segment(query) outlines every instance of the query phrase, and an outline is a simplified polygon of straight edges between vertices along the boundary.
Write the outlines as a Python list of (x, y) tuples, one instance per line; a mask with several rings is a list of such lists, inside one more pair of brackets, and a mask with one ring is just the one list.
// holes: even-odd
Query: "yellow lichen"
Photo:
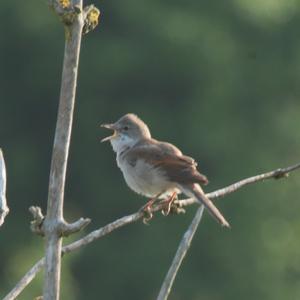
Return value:
[(59, 0), (59, 2), (62, 7), (63, 9), (64, 7), (64, 9), (69, 7), (71, 4), (70, 0)]
[(89, 12), (88, 17), (88, 18), (91, 23), (98, 24), (100, 15), (100, 11), (96, 8), (94, 8)]

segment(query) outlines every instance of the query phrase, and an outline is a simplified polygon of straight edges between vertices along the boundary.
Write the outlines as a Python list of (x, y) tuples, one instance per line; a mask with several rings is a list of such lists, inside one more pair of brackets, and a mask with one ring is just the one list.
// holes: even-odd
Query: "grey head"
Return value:
[(130, 147), (140, 141), (144, 139), (150, 139), (151, 135), (148, 127), (136, 114), (128, 113), (122, 117), (116, 122), (112, 124), (104, 124), (100, 126), (110, 129), (114, 131), (112, 135), (105, 138), (100, 142), (110, 141), (113, 147), (114, 151), (119, 152), (126, 147)]

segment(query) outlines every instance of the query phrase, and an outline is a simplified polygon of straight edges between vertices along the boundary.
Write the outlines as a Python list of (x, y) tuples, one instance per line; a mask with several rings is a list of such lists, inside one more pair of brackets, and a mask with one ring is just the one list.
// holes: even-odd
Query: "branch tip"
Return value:
[(99, 9), (92, 4), (85, 7), (83, 11), (84, 19), (83, 34), (86, 34), (91, 31), (94, 30), (97, 25), (98, 25), (101, 13)]
[(29, 212), (33, 215), (33, 219), (30, 223), (30, 228), (33, 233), (38, 234), (36, 235), (44, 236), (44, 231), (42, 227), (43, 223), (45, 218), (40, 207), (36, 206), (32, 206), (29, 208)]
[(64, 221), (60, 223), (59, 228), (60, 226), (59, 230), (62, 236), (66, 237), (72, 234), (80, 231), (86, 227), (91, 221), (91, 219), (87, 218), (81, 218), (75, 222), (71, 223), (68, 223)]
[(72, 3), (75, 1), (65, 0), (48, 0), (49, 5), (51, 9), (53, 9), (56, 14), (57, 14), (64, 25), (68, 26), (72, 25), (76, 18), (82, 11), (81, 6), (76, 3)]

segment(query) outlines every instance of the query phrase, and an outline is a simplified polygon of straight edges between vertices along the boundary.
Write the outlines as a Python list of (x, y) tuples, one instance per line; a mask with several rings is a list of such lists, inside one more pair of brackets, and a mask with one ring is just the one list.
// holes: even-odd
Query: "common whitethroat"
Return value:
[(218, 209), (205, 194), (200, 185), (202, 184), (206, 185), (208, 181), (206, 177), (197, 171), (197, 164), (193, 158), (183, 155), (181, 151), (176, 147), (169, 143), (159, 141), (152, 138), (148, 126), (139, 118), (135, 114), (129, 113), (120, 118), (118, 121), (112, 124), (104, 124), (100, 126), (113, 130), (113, 134), (103, 139), (102, 142), (106, 141), (110, 141), (113, 149), (116, 153), (117, 166), (122, 170), (126, 183), (131, 189), (137, 193), (152, 199), (149, 203), (159, 198), (165, 199), (167, 196), (172, 200), (177, 193), (182, 193), (189, 197), (193, 197), (203, 204), (213, 217), (223, 226), (231, 227)]

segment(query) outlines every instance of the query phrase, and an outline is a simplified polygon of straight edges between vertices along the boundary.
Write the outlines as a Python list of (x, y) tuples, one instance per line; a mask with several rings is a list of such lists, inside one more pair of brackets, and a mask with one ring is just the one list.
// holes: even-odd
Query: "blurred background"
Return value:
[[(108, 133), (99, 127), (100, 123), (115, 121), (126, 112), (137, 113), (150, 127), (154, 137), (174, 143), (188, 155), (192, 156), (199, 162), (200, 170), (211, 180), (205, 191), (211, 191), (246, 177), (299, 162), (300, 78), (300, 8), (298, 0), (233, 0), (229, 1), (167, 0), (132, 0), (98, 1), (93, 3), (102, 10), (101, 22), (97, 29), (83, 38), (76, 105), (65, 196), (65, 216), (68, 221), (73, 221), (82, 216), (91, 218), (92, 222), (85, 231), (65, 240), (65, 244), (118, 218), (136, 211), (147, 201), (127, 188), (110, 146), (99, 142)], [(43, 240), (30, 232), (29, 225), (31, 217), (27, 209), (33, 204), (46, 208), (48, 180), (60, 85), (64, 38), (62, 26), (43, 0), (5, 0), (0, 3), (2, 30), (0, 49), (1, 146), (6, 160), (8, 176), (8, 200), (11, 211), (0, 231), (0, 299), (4, 296), (43, 253)], [(255, 184), (217, 201), (218, 206), (232, 225), (232, 230), (224, 230), (206, 213), (196, 234), (191, 248), (176, 279), (170, 300), (281, 299), (300, 299), (300, 198), (300, 174), (298, 170), (287, 179)], [(196, 207), (189, 207), (185, 215), (162, 216), (158, 213), (147, 227), (140, 222), (127, 226), (63, 259), (62, 300), (101, 299), (155, 299), (182, 236), (194, 215)], [(18, 299), (30, 299), (41, 294), (43, 278), (40, 274)]]

